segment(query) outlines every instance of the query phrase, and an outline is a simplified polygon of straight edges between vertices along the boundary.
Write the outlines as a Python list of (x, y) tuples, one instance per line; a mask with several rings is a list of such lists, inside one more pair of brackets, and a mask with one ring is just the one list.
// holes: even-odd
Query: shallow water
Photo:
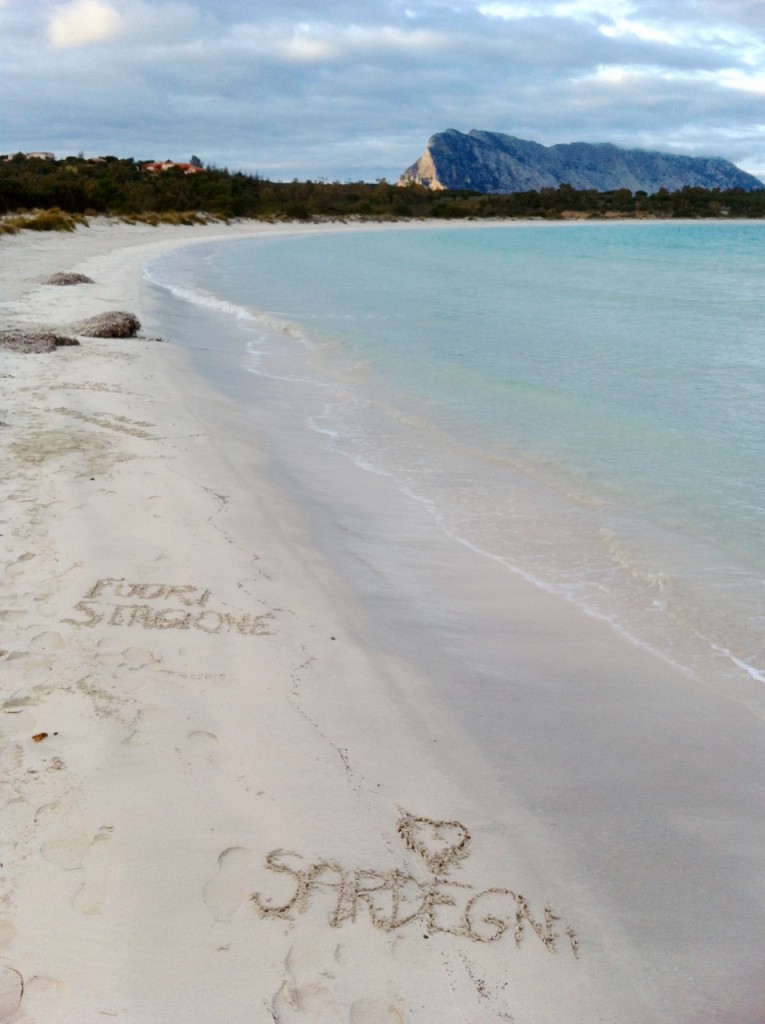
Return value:
[(484, 562), (491, 561), (565, 596), (695, 674), (746, 674), (765, 681), (764, 547), (765, 471), (765, 224), (664, 222), (648, 224), (526, 225), (333, 233), (199, 245), (156, 261), (147, 272), (163, 295), (159, 328), (190, 346), (201, 368), (248, 405), (277, 470), (298, 495), (324, 508), (325, 542), (337, 552), (344, 542), (330, 527), (348, 514), (365, 563), (384, 556), (393, 590), (411, 576), (418, 607), (444, 604), (443, 579), (388, 564), (402, 552), (379, 542), (393, 517), (399, 533), (427, 527)]

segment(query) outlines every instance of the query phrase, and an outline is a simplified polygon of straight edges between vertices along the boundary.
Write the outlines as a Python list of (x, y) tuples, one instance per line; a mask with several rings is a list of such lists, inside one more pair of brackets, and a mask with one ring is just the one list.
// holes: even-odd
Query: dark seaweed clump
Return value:
[(82, 321), (73, 327), (77, 334), (87, 337), (102, 338), (123, 338), (134, 337), (141, 328), (140, 322), (136, 316), (131, 313), (118, 311), (114, 311), (95, 316)]
[(12, 328), (0, 330), (0, 347), (13, 351), (25, 353), (46, 353), (54, 351), (59, 347), (64, 346), (79, 345), (77, 339), (67, 336), (61, 335), (49, 330)]
[(93, 283), (93, 279), (84, 274), (72, 272), (57, 272), (52, 275), (43, 282), (50, 285), (67, 286), (82, 284)]

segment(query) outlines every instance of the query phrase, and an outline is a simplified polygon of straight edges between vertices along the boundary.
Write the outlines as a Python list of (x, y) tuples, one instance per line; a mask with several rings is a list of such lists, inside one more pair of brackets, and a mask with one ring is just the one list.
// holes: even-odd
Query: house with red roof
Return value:
[(146, 172), (154, 173), (158, 173), (173, 169), (178, 169), (182, 170), (184, 174), (194, 174), (204, 172), (204, 168), (195, 164), (187, 163), (180, 163), (169, 160), (155, 162), (149, 162), (142, 165), (141, 169)]

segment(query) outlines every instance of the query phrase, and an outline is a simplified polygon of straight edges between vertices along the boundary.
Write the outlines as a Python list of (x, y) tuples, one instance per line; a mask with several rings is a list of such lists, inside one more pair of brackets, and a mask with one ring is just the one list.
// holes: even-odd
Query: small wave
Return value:
[(339, 431), (329, 428), (320, 426), (313, 417), (308, 417), (306, 423), (310, 430), (316, 433), (329, 438), (334, 441), (339, 440), (341, 435)]
[(356, 455), (353, 460), (358, 467), (367, 472), (380, 476), (389, 478), (393, 477), (391, 473), (380, 465), (370, 462), (366, 459)]
[(724, 656), (739, 668), (745, 672), (749, 677), (761, 683), (765, 683), (765, 674), (747, 662), (733, 654), (729, 649), (713, 643), (712, 648)]
[(315, 417), (308, 417), (305, 422), (308, 428), (313, 432), (329, 439), (331, 443), (330, 449), (353, 462), (359, 469), (380, 476), (395, 479), (394, 474), (379, 464), (372, 462), (363, 455), (346, 450), (342, 446), (342, 441), (348, 438), (346, 434), (338, 429), (321, 425)]
[(317, 388), (326, 388), (330, 386), (329, 383), (317, 379), (302, 377), (282, 375), (271, 372), (267, 372), (261, 368), (257, 365), (245, 365), (244, 368), (247, 372), (264, 379), (282, 382), (290, 384), (305, 384)]
[(601, 527), (597, 532), (608, 559), (640, 585), (655, 589), (661, 594), (668, 589), (671, 583), (669, 576), (665, 573), (660, 571), (653, 571), (639, 564), (630, 551), (626, 543), (621, 539), (609, 528)]
[(255, 322), (258, 318), (246, 308), (216, 297), (210, 293), (173, 285), (161, 280), (152, 273), (151, 265), (144, 267), (144, 277), (154, 285), (168, 292), (175, 297), (187, 302), (221, 312), (240, 320)]
[(153, 285), (168, 292), (174, 297), (186, 302), (230, 316), (242, 323), (259, 327), (272, 334), (287, 335), (310, 349), (315, 347), (313, 340), (296, 324), (263, 311), (257, 311), (221, 298), (203, 290), (185, 287), (169, 283), (160, 279), (150, 264), (144, 267), (144, 277)]

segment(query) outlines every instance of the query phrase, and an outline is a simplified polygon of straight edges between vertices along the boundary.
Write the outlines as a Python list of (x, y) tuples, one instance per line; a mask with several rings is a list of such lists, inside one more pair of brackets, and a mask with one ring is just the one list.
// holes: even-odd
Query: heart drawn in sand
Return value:
[(421, 857), (433, 874), (445, 873), (452, 864), (468, 855), (468, 846), (470, 842), (470, 833), (464, 825), (457, 821), (447, 821), (433, 820), (405, 813), (399, 820), (397, 828), (400, 836), (407, 847)]

